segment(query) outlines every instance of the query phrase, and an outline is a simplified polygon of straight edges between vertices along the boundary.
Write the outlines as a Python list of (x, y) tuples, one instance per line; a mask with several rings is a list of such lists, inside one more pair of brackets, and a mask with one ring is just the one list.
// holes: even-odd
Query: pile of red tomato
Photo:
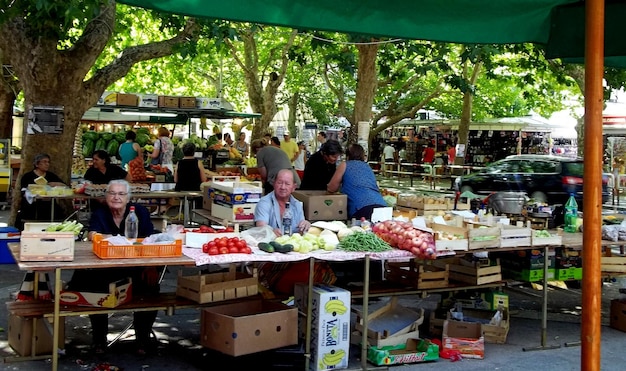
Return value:
[(242, 254), (251, 254), (251, 249), (244, 240), (237, 237), (233, 237), (229, 238), (225, 237), (221, 237), (206, 243), (202, 245), (202, 251), (210, 255), (229, 254), (239, 253)]

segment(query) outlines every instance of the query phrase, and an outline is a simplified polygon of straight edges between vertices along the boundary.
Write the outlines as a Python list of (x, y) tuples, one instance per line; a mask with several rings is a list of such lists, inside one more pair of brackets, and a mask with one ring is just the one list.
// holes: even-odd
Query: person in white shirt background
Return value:
[(307, 153), (306, 146), (304, 141), (300, 141), (297, 143), (299, 152), (293, 164), (294, 168), (296, 172), (302, 181), (303, 178), (305, 166), (307, 159)]

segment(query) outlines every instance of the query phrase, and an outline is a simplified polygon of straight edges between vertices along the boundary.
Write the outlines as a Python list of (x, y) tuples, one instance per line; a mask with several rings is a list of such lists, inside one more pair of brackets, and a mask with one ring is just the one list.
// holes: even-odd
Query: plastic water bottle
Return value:
[(290, 208), (290, 204), (288, 201), (285, 206), (285, 208), (282, 219), (283, 233), (283, 235), (291, 235), (292, 233), (291, 229), (292, 221), (292, 214)]
[(128, 215), (125, 220), (125, 237), (130, 241), (134, 243), (136, 241), (138, 234), (138, 218), (135, 212), (135, 207), (131, 205), (130, 210)]
[(566, 204), (565, 203), (564, 230), (566, 232), (573, 233), (577, 232), (577, 226), (578, 206), (573, 194), (571, 194)]

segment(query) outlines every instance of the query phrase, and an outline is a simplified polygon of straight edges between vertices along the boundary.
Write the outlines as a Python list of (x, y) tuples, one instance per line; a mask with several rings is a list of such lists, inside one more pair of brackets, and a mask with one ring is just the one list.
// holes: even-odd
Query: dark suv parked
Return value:
[[(537, 201), (553, 204), (563, 204), (567, 201), (569, 194), (574, 193), (580, 208), (582, 208), (583, 176), (583, 160), (563, 157), (544, 155), (512, 155), (491, 164), (478, 172), (456, 178), (455, 183), (455, 189), (461, 192), (470, 191), (477, 194), (485, 195), (499, 191), (507, 191), (526, 192), (529, 197)], [(603, 175), (602, 196), (602, 203), (608, 202), (610, 195), (607, 186), (608, 178)]]

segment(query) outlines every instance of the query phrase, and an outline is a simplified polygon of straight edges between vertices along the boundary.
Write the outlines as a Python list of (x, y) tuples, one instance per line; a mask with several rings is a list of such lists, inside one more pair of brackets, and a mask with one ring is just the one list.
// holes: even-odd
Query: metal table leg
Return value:
[(544, 248), (544, 265), (543, 292), (542, 315), (541, 344), (537, 347), (523, 348), (523, 351), (543, 350), (560, 348), (562, 346), (559, 344), (551, 345), (547, 345), (547, 316), (548, 294), (548, 285), (549, 251), (549, 247), (547, 244)]

